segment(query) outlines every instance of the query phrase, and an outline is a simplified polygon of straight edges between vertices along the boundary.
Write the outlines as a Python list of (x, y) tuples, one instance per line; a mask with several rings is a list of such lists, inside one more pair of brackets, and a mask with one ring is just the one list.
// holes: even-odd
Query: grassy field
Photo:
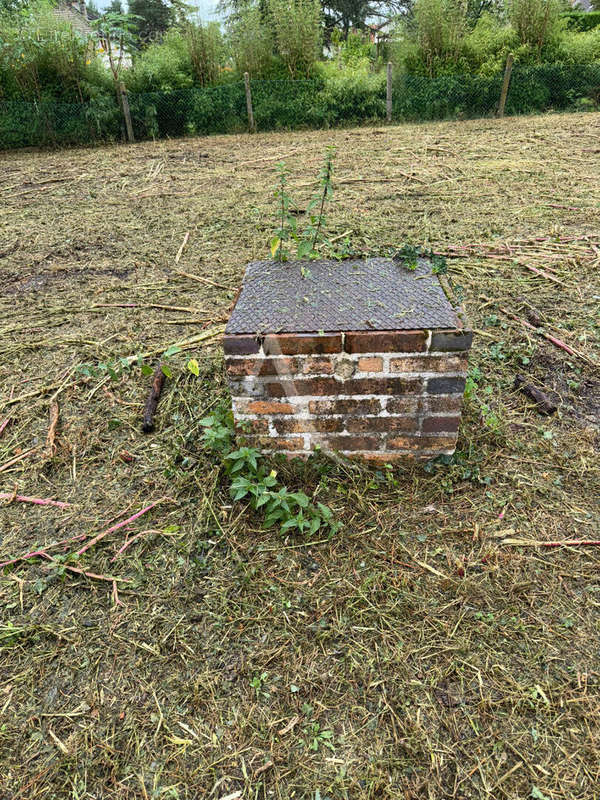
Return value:
[[(543, 548), (534, 542), (576, 538), (600, 539), (600, 114), (573, 115), (170, 141), (100, 149), (0, 154), (0, 427), (0, 493), (0, 562), (61, 540), (101, 532), (150, 503), (168, 497), (125, 530), (119, 529), (83, 554), (76, 568), (129, 582), (88, 578), (41, 558), (17, 563), (0, 578), (0, 796), (3, 800), (199, 798), (295, 799), (600, 798), (600, 548)], [(328, 504), (343, 527), (335, 537), (305, 541), (261, 528), (261, 517), (229, 499), (227, 479), (202, 445), (199, 421), (226, 391), (218, 336), (209, 334), (225, 319), (248, 260), (266, 256), (274, 223), (274, 164), (284, 158), (292, 171), (291, 189), (305, 203), (327, 144), (337, 145), (335, 204), (329, 219), (332, 236), (348, 231), (355, 250), (375, 254), (411, 241), (449, 254), (450, 276), (462, 289), (473, 326), (472, 381), (456, 457), (450, 465), (373, 471), (326, 460), (277, 466), (287, 483)], [(156, 433), (141, 434), (141, 415), (150, 380), (136, 364), (113, 380), (105, 368), (80, 368), (147, 352), (146, 364), (175, 342), (182, 342), (159, 406)], [(544, 418), (512, 384), (517, 372), (555, 397), (558, 413)], [(13, 493), (70, 502), (67, 509), (18, 502)], [(542, 330), (573, 348), (571, 354), (521, 323), (521, 319), (542, 321)], [(50, 410), (60, 407), (54, 448), (47, 446)], [(185, 370), (191, 355), (201, 364), (199, 378)], [(128, 537), (144, 532), (125, 552), (116, 555)], [(187, 232), (190, 238), (177, 265), (174, 260)]]

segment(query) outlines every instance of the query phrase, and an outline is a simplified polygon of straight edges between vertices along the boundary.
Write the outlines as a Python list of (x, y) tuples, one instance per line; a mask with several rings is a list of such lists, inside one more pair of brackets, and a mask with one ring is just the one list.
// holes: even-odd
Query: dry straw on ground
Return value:
[[(98, 541), (73, 567), (118, 583), (61, 570), (55, 561), (29, 559), (2, 577), (0, 589), (0, 796), (12, 798), (315, 798), (516, 798), (594, 798), (600, 784), (600, 640), (598, 626), (600, 549), (517, 547), (504, 540), (599, 539), (600, 187), (598, 114), (585, 114), (322, 132), (196, 139), (64, 152), (2, 154), (0, 385), (0, 561), (70, 537), (100, 533), (163, 497), (172, 498)], [(468, 401), (456, 463), (436, 470), (368, 471), (327, 462), (282, 467), (288, 481), (329, 504), (345, 527), (332, 541), (283, 540), (240, 505), (231, 505), (217, 468), (202, 450), (198, 421), (224, 389), (217, 334), (249, 259), (265, 256), (274, 221), (270, 195), (276, 161), (287, 159), (301, 204), (311, 195), (313, 178), (328, 143), (338, 145), (336, 203), (330, 221), (332, 236), (350, 230), (354, 248), (374, 253), (412, 241), (448, 253), (451, 276), (462, 288), (477, 335), (471, 359), (478, 385)], [(174, 376), (163, 391), (154, 435), (141, 436), (141, 415), (149, 381), (135, 364), (114, 381), (104, 372), (87, 377), (77, 365), (159, 353), (178, 340), (186, 350), (170, 359)], [(512, 384), (517, 371), (560, 402), (557, 415), (542, 418)], [(521, 323), (533, 319), (574, 351), (572, 355)], [(16, 496), (67, 501), (67, 508), (22, 502)], [(200, 361), (199, 379), (184, 371), (190, 354)], [(60, 409), (50, 438), (50, 408)]]

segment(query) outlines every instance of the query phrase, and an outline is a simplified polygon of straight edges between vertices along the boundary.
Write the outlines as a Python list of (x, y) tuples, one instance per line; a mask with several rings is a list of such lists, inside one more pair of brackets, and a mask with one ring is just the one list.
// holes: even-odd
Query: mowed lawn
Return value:
[[(74, 541), (49, 551), (57, 557), (158, 500), (162, 501), (132, 524), (106, 536), (69, 566), (95, 574), (92, 579), (45, 558), (23, 560), (4, 570), (0, 582), (0, 796), (4, 800), (206, 798), (336, 799), (598, 798), (600, 790), (600, 546), (546, 548), (535, 542), (600, 539), (600, 114), (592, 113), (326, 131), (214, 137), (55, 152), (0, 153), (0, 563), (67, 538)], [(276, 162), (284, 159), (291, 171), (290, 191), (305, 208), (327, 145), (336, 144), (335, 201), (327, 222), (330, 236), (347, 235), (356, 253), (385, 253), (411, 242), (448, 254), (449, 275), (461, 289), (475, 331), (469, 389), (456, 457), (449, 464), (365, 470), (320, 456), (306, 464), (274, 464), (284, 482), (329, 505), (343, 526), (337, 536), (305, 540), (262, 529), (261, 516), (229, 498), (227, 478), (202, 444), (200, 420), (226, 392), (218, 334), (249, 260), (265, 257), (276, 222), (273, 195)], [(142, 410), (151, 381), (137, 363), (125, 370), (119, 359), (144, 353), (147, 365), (176, 342), (153, 434), (141, 433)], [(559, 411), (546, 417), (513, 384), (517, 373), (554, 398)], [(68, 508), (21, 503), (14, 494), (64, 501)], [(57, 403), (59, 412), (53, 446), (46, 438)], [(198, 378), (185, 368), (191, 356), (200, 362)]]

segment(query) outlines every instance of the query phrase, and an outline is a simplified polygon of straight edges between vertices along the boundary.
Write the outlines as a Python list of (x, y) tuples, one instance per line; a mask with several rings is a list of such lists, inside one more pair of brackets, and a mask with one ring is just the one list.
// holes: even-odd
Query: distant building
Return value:
[(60, 0), (59, 4), (54, 8), (54, 14), (60, 19), (69, 23), (75, 31), (85, 36), (91, 36), (93, 32), (90, 21), (97, 19), (99, 15), (89, 11), (86, 6), (85, 0), (81, 0), (73, 2), (66, 0)]
[[(59, 0), (58, 6), (54, 7), (54, 14), (60, 19), (69, 23), (74, 30), (85, 38), (94, 37), (98, 43), (98, 53), (104, 64), (109, 68), (108, 42), (101, 32), (91, 26), (90, 22), (99, 19), (100, 15), (88, 9), (84, 0)], [(122, 66), (131, 67), (131, 57), (129, 53), (125, 52), (122, 59)], [(112, 49), (114, 59), (118, 61), (120, 52), (118, 47), (113, 42)]]
[(579, 11), (589, 12), (593, 10), (591, 0), (571, 0), (571, 4), (573, 9)]

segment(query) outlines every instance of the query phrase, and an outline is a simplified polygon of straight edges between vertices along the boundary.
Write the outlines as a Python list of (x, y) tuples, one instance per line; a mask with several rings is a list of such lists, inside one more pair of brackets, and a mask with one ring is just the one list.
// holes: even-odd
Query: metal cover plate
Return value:
[(461, 326), (456, 311), (447, 298), (436, 275), (432, 274), (430, 262), (419, 258), (416, 269), (412, 270), (398, 262), (383, 257), (365, 260), (292, 262), (255, 261), (247, 265), (241, 293), (227, 325), (226, 332), (232, 334), (366, 330), (397, 330), (455, 328)]

